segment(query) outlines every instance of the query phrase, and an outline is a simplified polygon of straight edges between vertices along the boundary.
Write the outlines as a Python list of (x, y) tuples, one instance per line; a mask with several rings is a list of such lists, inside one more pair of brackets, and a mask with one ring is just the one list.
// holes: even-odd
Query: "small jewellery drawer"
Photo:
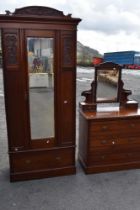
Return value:
[(64, 149), (56, 150), (50, 151), (52, 150), (44, 151), (35, 151), (37, 152), (32, 151), (28, 152), (20, 153), (11, 154), (11, 162), (14, 172), (28, 171), (37, 170), (48, 170), (54, 168), (64, 167), (69, 166), (74, 164), (74, 149), (72, 148), (68, 149)]
[(140, 161), (140, 152), (136, 151), (138, 152), (134, 152), (120, 153), (116, 153), (112, 154), (114, 153), (98, 154), (91, 154), (89, 157), (89, 164), (96, 164), (94, 165), (98, 164), (100, 165), (101, 164), (111, 164), (124, 163), (122, 162), (126, 163), (129, 162)]
[(111, 136), (113, 137), (109, 136), (108, 138), (101, 136), (103, 137), (97, 138), (99, 137), (95, 138), (90, 138), (90, 148), (92, 149), (96, 147), (112, 146), (121, 145), (127, 145), (125, 146), (132, 144), (133, 147), (134, 145), (135, 144), (140, 144), (140, 137), (134, 137), (136, 136), (132, 137), (119, 137), (117, 138), (114, 136), (115, 137)]
[(129, 134), (133, 135), (132, 134), (136, 135), (140, 133), (140, 120), (134, 119), (128, 120), (124, 119), (126, 120), (121, 120), (113, 121), (113, 120), (102, 122), (91, 122), (90, 125), (89, 131), (90, 135), (95, 137), (97, 135), (104, 135), (115, 134), (120, 135)]

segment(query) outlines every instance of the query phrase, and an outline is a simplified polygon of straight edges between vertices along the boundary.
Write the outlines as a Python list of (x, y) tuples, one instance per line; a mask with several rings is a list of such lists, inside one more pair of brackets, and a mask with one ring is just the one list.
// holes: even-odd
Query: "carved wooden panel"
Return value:
[(27, 127), (25, 119), (26, 115), (25, 110), (26, 106), (25, 95), (24, 72), (22, 71), (10, 71), (4, 72), (5, 78), (5, 82), (6, 82), (5, 86), (6, 96), (5, 100), (7, 117), (8, 132), (9, 140), (9, 147), (10, 151), (16, 151), (20, 149), (23, 149), (28, 143), (28, 141), (26, 137)]
[(64, 59), (63, 57), (64, 61), (63, 59), (64, 63), (63, 62), (64, 66), (68, 66), (72, 64), (73, 63), (73, 59), (72, 55), (73, 51), (73, 46), (72, 48), (73, 43), (71, 37), (68, 37), (64, 38)]
[(74, 46), (73, 41), (71, 36), (67, 36), (69, 37), (64, 37), (63, 40), (63, 67), (72, 67), (73, 65), (73, 44)]
[(7, 67), (12, 66), (18, 65), (19, 61), (18, 63), (18, 52), (19, 44), (18, 31), (19, 30), (15, 29), (11, 31), (10, 32), (10, 28), (9, 30), (5, 30), (4, 33), (3, 42), (5, 54), (4, 52), (5, 57), (4, 60), (5, 60), (5, 64)]

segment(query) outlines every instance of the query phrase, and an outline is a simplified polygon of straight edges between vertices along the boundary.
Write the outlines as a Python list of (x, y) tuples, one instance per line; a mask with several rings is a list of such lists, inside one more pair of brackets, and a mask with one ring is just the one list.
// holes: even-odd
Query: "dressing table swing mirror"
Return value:
[(63, 175), (73, 174), (76, 172), (75, 161), (75, 104), (76, 99), (75, 95), (76, 79), (76, 40), (77, 26), (81, 19), (77, 18), (72, 18), (70, 14), (64, 15), (62, 11), (47, 7), (34, 6), (17, 9), (12, 13), (6, 10), (6, 14), (0, 15), (0, 25), (2, 37), (3, 63), (5, 98), (8, 138), (10, 166), (10, 180), (15, 181)]
[(78, 157), (81, 164), (86, 174), (87, 173), (97, 173), (101, 172), (135, 168), (140, 168), (140, 112), (138, 108), (138, 104), (136, 101), (129, 99), (132, 92), (129, 90), (124, 89), (124, 84), (121, 77), (122, 66), (111, 62), (107, 62), (99, 65), (95, 67), (94, 79), (91, 84), (91, 90), (83, 91), (81, 95), (85, 97), (85, 101), (79, 103), (79, 148)]

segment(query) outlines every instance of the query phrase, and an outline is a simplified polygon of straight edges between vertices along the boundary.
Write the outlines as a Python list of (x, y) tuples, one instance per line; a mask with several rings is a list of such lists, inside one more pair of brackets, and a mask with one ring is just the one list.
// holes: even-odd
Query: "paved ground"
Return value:
[[(0, 210), (140, 210), (140, 170), (131, 170), (109, 173), (105, 173), (89, 175), (85, 175), (77, 163), (77, 174), (72, 176), (68, 176), (37, 180), (23, 182), (11, 183), (9, 181), (9, 168), (7, 150), (7, 138), (5, 118), (4, 102), (2, 80), (2, 76), (0, 73)], [(90, 89), (90, 83), (93, 76), (93, 70), (78, 69), (77, 80), (77, 104), (81, 99), (80, 94), (82, 90)], [(138, 100), (140, 103), (140, 87), (139, 83), (140, 79), (140, 73), (131, 74), (126, 73), (122, 75), (126, 83), (125, 87), (132, 89), (133, 93), (133, 98)], [(77, 124), (77, 132), (78, 130), (78, 122)], [(77, 140), (78, 138), (78, 131), (77, 133)], [(78, 118), (78, 112), (77, 113), (77, 120)]]

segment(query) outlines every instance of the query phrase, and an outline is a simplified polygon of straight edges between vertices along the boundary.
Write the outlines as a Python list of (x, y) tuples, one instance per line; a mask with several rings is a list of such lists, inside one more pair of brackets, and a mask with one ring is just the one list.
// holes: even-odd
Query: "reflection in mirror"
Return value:
[(27, 40), (27, 47), (28, 61), (29, 83), (29, 92), (30, 114), (30, 119), (31, 135), (31, 139), (44, 139), (54, 137), (54, 69), (53, 60), (54, 56), (53, 47), (53, 38), (36, 38), (28, 37)]
[(117, 101), (118, 91), (119, 72), (119, 70), (118, 69), (115, 69), (111, 70), (97, 70), (97, 92), (96, 90), (97, 98), (97, 102), (109, 102), (107, 101), (113, 102)]

